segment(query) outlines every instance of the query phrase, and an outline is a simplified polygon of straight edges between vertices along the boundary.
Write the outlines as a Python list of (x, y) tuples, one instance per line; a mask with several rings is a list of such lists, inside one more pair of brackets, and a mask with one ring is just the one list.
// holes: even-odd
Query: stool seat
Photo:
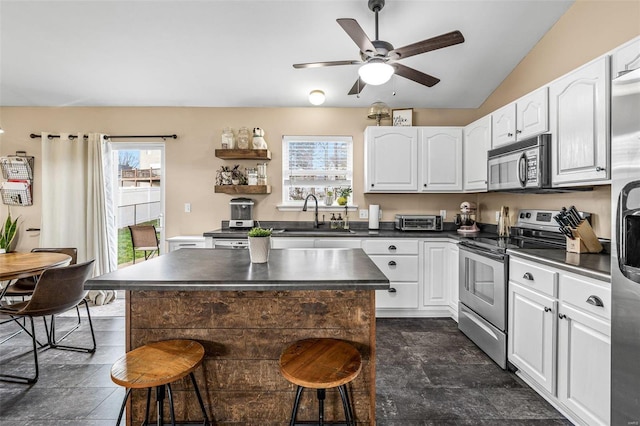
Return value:
[(286, 348), (282, 353), (280, 359), (280, 366), (281, 372), (286, 379), (292, 383), (306, 388), (325, 389), (341, 386), (354, 380), (361, 371), (362, 362), (360, 352), (346, 341), (327, 338), (312, 338), (295, 342)]
[(205, 352), (204, 347), (198, 342), (191, 340), (167, 340), (144, 345), (127, 353), (115, 362), (111, 369), (111, 378), (114, 383), (127, 388), (148, 388), (160, 386), (173, 382), (191, 373), (202, 363)]

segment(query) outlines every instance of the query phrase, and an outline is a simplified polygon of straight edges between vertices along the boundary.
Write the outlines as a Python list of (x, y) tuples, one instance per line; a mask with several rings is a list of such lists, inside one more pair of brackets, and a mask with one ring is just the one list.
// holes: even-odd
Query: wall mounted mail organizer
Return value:
[(0, 185), (0, 193), (2, 197), (2, 201), (5, 205), (22, 206), (29, 206), (33, 204), (32, 191), (34, 160), (34, 156), (26, 156), (26, 152), (22, 151), (18, 151), (15, 156), (0, 157), (0, 167), (4, 181)]

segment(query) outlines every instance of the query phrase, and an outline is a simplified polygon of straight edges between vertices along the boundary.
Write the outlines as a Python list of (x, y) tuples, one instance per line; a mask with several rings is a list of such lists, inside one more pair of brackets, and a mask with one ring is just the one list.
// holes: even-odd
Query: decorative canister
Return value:
[(267, 163), (258, 163), (257, 166), (257, 184), (260, 185), (267, 185)]
[(256, 168), (247, 168), (246, 170), (248, 185), (258, 185), (258, 173)]
[(237, 137), (237, 148), (240, 149), (249, 149), (250, 134), (248, 129), (245, 127), (241, 127), (238, 132)]
[(235, 138), (232, 129), (228, 127), (225, 127), (222, 132), (221, 143), (222, 149), (231, 149), (235, 148)]

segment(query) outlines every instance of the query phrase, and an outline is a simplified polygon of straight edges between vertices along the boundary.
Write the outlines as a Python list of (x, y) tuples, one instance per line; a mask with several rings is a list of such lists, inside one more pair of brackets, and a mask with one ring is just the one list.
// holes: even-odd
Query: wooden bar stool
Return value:
[(360, 352), (346, 341), (328, 338), (312, 338), (295, 342), (286, 348), (280, 356), (280, 371), (286, 379), (297, 386), (297, 390), (291, 417), (290, 426), (295, 425), (301, 395), (304, 388), (312, 388), (317, 390), (317, 397), (319, 404), (318, 425), (325, 425), (324, 416), (325, 389), (337, 387), (341, 397), (347, 425), (355, 425), (353, 410), (349, 397), (346, 384), (355, 379), (361, 371), (362, 361)]
[(148, 424), (150, 406), (151, 388), (156, 387), (157, 415), (157, 426), (164, 425), (163, 404), (166, 390), (168, 395), (170, 407), (171, 424), (175, 426), (175, 417), (172, 392), (169, 384), (189, 374), (204, 417), (204, 426), (209, 425), (209, 420), (193, 371), (202, 363), (205, 352), (201, 344), (192, 340), (167, 340), (144, 345), (129, 352), (115, 362), (111, 369), (111, 378), (114, 383), (127, 388), (116, 425), (120, 424), (126, 403), (132, 389), (148, 388), (147, 401), (144, 425)]

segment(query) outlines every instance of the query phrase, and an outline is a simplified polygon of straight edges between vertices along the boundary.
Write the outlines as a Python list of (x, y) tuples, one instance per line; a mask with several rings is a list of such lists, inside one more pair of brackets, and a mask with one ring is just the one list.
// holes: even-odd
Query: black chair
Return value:
[(135, 265), (136, 259), (136, 251), (143, 251), (145, 260), (147, 260), (154, 255), (154, 253), (159, 255), (159, 241), (157, 237), (157, 232), (155, 226), (151, 225), (135, 225), (128, 227), (130, 231), (132, 243), (133, 255), (133, 262)]
[(55, 335), (55, 322), (51, 321), (51, 329), (44, 321), (48, 348), (80, 351), (92, 353), (96, 351), (96, 341), (88, 305), (85, 299), (87, 292), (84, 288), (84, 283), (92, 274), (94, 260), (79, 264), (65, 267), (47, 269), (40, 276), (29, 300), (0, 306), (0, 314), (7, 315), (14, 319), (28, 318), (31, 326), (29, 330), (25, 329), (33, 339), (33, 348), (35, 371), (34, 377), (25, 377), (7, 374), (0, 374), (0, 381), (6, 381), (32, 384), (38, 380), (39, 371), (37, 349), (37, 343), (33, 317), (55, 316), (84, 303), (86, 310), (93, 343), (90, 348), (60, 345)]

